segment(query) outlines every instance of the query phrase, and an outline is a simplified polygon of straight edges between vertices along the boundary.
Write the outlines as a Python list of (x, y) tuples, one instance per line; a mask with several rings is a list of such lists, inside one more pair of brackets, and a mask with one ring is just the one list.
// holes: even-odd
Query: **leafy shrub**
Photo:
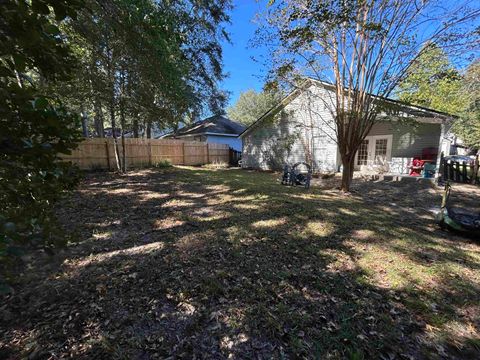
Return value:
[[(10, 119), (3, 121), (6, 117), (3, 113), (0, 125), (0, 200), (2, 207), (0, 214), (0, 262), (4, 268), (15, 259), (11, 256), (20, 256), (25, 248), (43, 248), (49, 250), (59, 245), (64, 237), (57, 233), (52, 214), (52, 205), (65, 191), (73, 188), (78, 182), (80, 171), (70, 163), (62, 162), (58, 157), (58, 153), (69, 153), (79, 139), (79, 134), (72, 125), (77, 121), (76, 116), (69, 114), (62, 109), (47, 105), (48, 101), (38, 96), (31, 107), (27, 104), (16, 104), (13, 113), (19, 115), (15, 123)], [(12, 97), (26, 93), (21, 89), (11, 93)]]
[(155, 163), (154, 166), (154, 167), (159, 168), (167, 168), (172, 167), (170, 160), (166, 159)]
[[(58, 245), (64, 237), (57, 233), (52, 214), (52, 205), (65, 191), (73, 188), (78, 180), (78, 171), (69, 163), (60, 161), (58, 154), (68, 154), (80, 140), (78, 115), (70, 113), (57, 101), (44, 95), (47, 91), (44, 84), (68, 79), (74, 61), (67, 46), (62, 39), (58, 25), (67, 16), (75, 17), (75, 12), (82, 4), (82, 0), (46, 0), (41, 2), (17, 1), (0, 1), (0, 13), (2, 24), (6, 30), (0, 40), (1, 53), (0, 60), (0, 200), (2, 206), (0, 212), (0, 273), (5, 273), (8, 266), (27, 248), (43, 248), (48, 250)], [(5, 281), (0, 278), (0, 291), (5, 289)], [(49, 13), (55, 11), (55, 18)]]

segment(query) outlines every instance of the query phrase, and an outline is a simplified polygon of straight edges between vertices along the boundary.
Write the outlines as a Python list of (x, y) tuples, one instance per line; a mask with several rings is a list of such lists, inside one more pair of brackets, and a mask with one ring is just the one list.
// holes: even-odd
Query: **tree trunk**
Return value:
[(344, 158), (342, 158), (343, 171), (342, 172), (341, 190), (346, 193), (350, 191), (350, 187), (353, 177), (355, 156), (347, 156)]
[(124, 129), (122, 125), (121, 141), (122, 143), (122, 163), (123, 167), (122, 169), (123, 173), (126, 173), (127, 171), (126, 158), (126, 146), (125, 142)]
[(111, 88), (110, 89), (111, 93), (110, 106), (110, 114), (112, 131), (112, 135), (114, 142), (114, 150), (117, 169), (120, 173), (122, 168), (119, 153), (117, 137), (116, 131), (115, 110), (115, 79), (114, 58), (114, 54), (112, 49), (109, 53), (107, 49), (107, 53), (111, 56), (109, 56), (108, 69), (107, 67), (108, 75), (108, 80), (109, 78)]
[(117, 139), (116, 130), (115, 112), (113, 100), (110, 106), (110, 112), (112, 131), (112, 136), (114, 140), (114, 150), (117, 169), (119, 171), (123, 170), (122, 169), (121, 163), (119, 155), (118, 143)]
[(149, 120), (147, 121), (146, 132), (146, 137), (149, 139), (151, 139), (151, 121)]
[(137, 117), (136, 116), (133, 120), (133, 136), (134, 138), (138, 138), (139, 136), (139, 122)]
[(96, 99), (94, 105), (95, 108), (94, 125), (97, 136), (101, 138), (104, 138), (104, 123), (103, 112), (101, 106), (100, 100)]
[(472, 177), (471, 184), (476, 184), (480, 165), (479, 163), (480, 151), (478, 151), (474, 161), (473, 172)]
[(88, 118), (83, 106), (82, 105), (81, 116), (82, 132), (84, 137), (87, 138), (88, 138), (89, 134), (88, 129)]
[(126, 158), (126, 154), (125, 135), (124, 137), (125, 129), (125, 122), (126, 124), (125, 118), (125, 114), (124, 109), (123, 102), (121, 102), (120, 105), (121, 126), (121, 133), (122, 153), (122, 170), (125, 174), (127, 169)]

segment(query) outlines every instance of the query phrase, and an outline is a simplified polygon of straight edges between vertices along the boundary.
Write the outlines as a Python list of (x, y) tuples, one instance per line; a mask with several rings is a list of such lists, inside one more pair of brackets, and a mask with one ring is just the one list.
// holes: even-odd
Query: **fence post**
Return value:
[(182, 165), (186, 165), (185, 147), (185, 142), (183, 142), (182, 145), (182, 149), (183, 161)]
[(443, 161), (444, 155), (443, 150), (440, 155), (440, 161), (437, 160), (437, 165), (435, 173), (435, 177), (437, 184), (440, 182), (443, 177), (444, 170), (443, 163)]
[(207, 164), (211, 163), (210, 162), (209, 149), (209, 145), (210, 144), (206, 143), (206, 148), (207, 160)]
[(106, 156), (107, 158), (107, 167), (109, 171), (110, 169), (110, 165), (109, 152), (109, 148), (108, 141), (105, 141)]
[(476, 155), (473, 167), (473, 173), (471, 182), (472, 184), (476, 184), (478, 175), (479, 167), (479, 156), (477, 153), (477, 157)]
[(151, 168), (152, 164), (152, 155), (151, 140), (147, 140), (148, 142), (148, 159), (149, 165)]

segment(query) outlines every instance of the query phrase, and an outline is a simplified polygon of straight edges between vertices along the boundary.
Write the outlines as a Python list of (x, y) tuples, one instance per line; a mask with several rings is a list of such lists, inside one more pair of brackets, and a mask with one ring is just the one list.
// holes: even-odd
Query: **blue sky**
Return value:
[(232, 44), (225, 42), (221, 45), (223, 46), (224, 71), (229, 74), (228, 78), (223, 81), (222, 88), (230, 92), (229, 105), (232, 105), (238, 98), (241, 92), (250, 89), (261, 90), (263, 85), (262, 72), (264, 70), (260, 64), (252, 60), (251, 57), (261, 55), (263, 50), (249, 47), (249, 43), (255, 32), (256, 26), (252, 21), (256, 13), (260, 10), (264, 10), (266, 6), (266, 1), (246, 0), (234, 0), (234, 8), (231, 13), (231, 24), (227, 25), (227, 30), (230, 34)]
[[(259, 63), (252, 60), (252, 56), (259, 57), (266, 54), (265, 49), (260, 49), (249, 46), (249, 43), (253, 38), (257, 25), (253, 23), (253, 19), (258, 12), (266, 11), (268, 0), (234, 0), (234, 8), (230, 14), (231, 23), (225, 27), (230, 34), (232, 44), (225, 42), (222, 43), (223, 51), (224, 71), (229, 75), (221, 84), (222, 89), (230, 92), (229, 101), (227, 107), (235, 103), (241, 92), (250, 89), (261, 91), (264, 82), (263, 76), (266, 69)], [(452, 59), (456, 65), (462, 67), (467, 64), (461, 57), (456, 59)], [(448, 9), (453, 6), (450, 0), (442, 0)], [(424, 27), (423, 31), (428, 32), (432, 30), (428, 27)]]

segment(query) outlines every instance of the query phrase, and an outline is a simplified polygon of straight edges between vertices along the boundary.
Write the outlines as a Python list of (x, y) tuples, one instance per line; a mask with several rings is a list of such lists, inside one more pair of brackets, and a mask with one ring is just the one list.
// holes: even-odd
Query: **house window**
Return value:
[(376, 140), (375, 151), (375, 158), (379, 157), (386, 158), (387, 152), (387, 147), (388, 139), (378, 139)]
[(369, 140), (365, 139), (366, 140), (363, 140), (358, 150), (357, 163), (357, 165), (367, 165), (368, 155)]

